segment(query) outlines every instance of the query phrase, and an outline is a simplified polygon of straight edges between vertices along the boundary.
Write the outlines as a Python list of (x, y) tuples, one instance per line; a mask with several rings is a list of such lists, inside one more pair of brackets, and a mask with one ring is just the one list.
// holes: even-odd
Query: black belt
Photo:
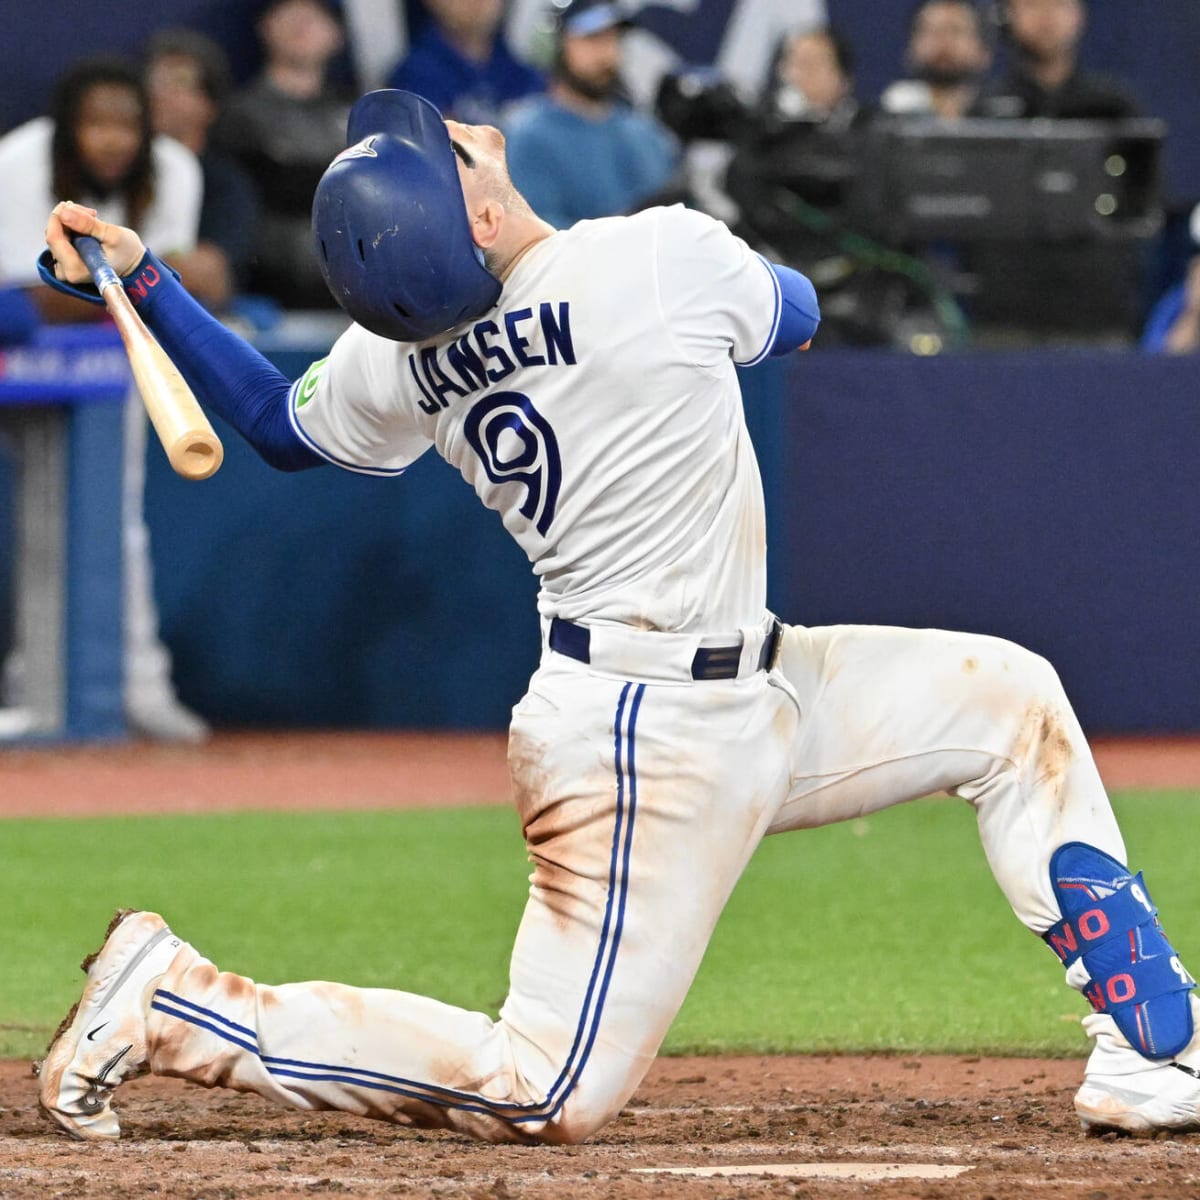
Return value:
[[(723, 646), (700, 647), (695, 653), (691, 666), (692, 679), (698, 681), (737, 679), (744, 639), (739, 635), (737, 641)], [(549, 635), (549, 646), (551, 650), (583, 663), (590, 663), (590, 628), (556, 617), (551, 620)], [(773, 618), (771, 627), (763, 643), (756, 667), (757, 671), (773, 669), (778, 654), (783, 626), (777, 618)]]

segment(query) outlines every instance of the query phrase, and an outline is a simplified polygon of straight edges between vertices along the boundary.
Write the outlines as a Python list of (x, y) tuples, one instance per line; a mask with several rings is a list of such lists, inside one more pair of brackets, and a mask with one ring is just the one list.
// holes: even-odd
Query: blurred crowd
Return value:
[[(1160, 222), (1158, 155), (1164, 133), (1122, 81), (1081, 70), (1077, 55), (1088, 17), (1087, 0), (913, 0), (899, 77), (869, 104), (856, 91), (854, 42), (826, 23), (825, 0), (750, 0), (656, 4), (633, 0), (389, 0), (388, 34), (402, 52), (382, 63), (372, 37), (373, 0), (262, 0), (256, 11), (258, 72), (236, 87), (225, 48), (193, 29), (161, 29), (135, 58), (81, 60), (59, 78), (44, 115), (0, 135), (0, 173), (15, 184), (0, 192), (0, 331), (13, 338), (36, 323), (93, 317), (67, 298), (31, 286), (43, 212), (52, 198), (80, 197), (139, 229), (211, 309), (254, 330), (269, 329), (284, 313), (330, 307), (311, 246), (309, 211), (314, 184), (343, 143), (347, 110), (357, 93), (377, 85), (407, 88), (428, 97), (450, 118), (504, 128), (515, 185), (558, 227), (658, 203), (685, 202), (722, 218), (762, 252), (811, 274), (824, 295), (826, 344), (884, 345), (927, 352), (969, 344), (1087, 341), (1179, 352), (1196, 348), (1200, 267), (1179, 278), (1162, 298), (1148, 294), (1150, 245)], [(1072, 213), (1061, 188), (1012, 202), (1020, 166), (1036, 153), (1026, 144), (1046, 123), (1087, 122), (1050, 149), (1075, 153), (1056, 178), (1087, 171), (1086, 155), (1122, 164), (1114, 195), (1080, 191)], [(967, 177), (963, 189), (994, 183), (993, 204), (1009, 219), (971, 225), (948, 211), (963, 197), (930, 193), (931, 177), (910, 178), (936, 160)], [(1093, 211), (1104, 202), (1121, 205), (1121, 221)], [(899, 220), (906, 200), (922, 219)]]
[[(1149, 266), (1163, 223), (1159, 152), (1167, 132), (1124, 83), (1080, 68), (1079, 49), (1089, 15), (1087, 0), (911, 0), (903, 60), (876, 102), (858, 94), (854, 41), (829, 24), (824, 0), (261, 0), (254, 7), (255, 69), (235, 80), (232, 47), (191, 28), (158, 28), (132, 56), (78, 59), (58, 77), (39, 115), (0, 134), (0, 343), (22, 341), (44, 324), (104, 320), (105, 311), (39, 285), (35, 267), (48, 210), (58, 198), (89, 202), (108, 220), (134, 226), (209, 309), (253, 338), (306, 313), (335, 313), (312, 247), (309, 206), (320, 174), (344, 145), (346, 118), (355, 96), (377, 85), (407, 88), (432, 100), (447, 117), (504, 129), (514, 183), (541, 215), (558, 227), (665, 203), (688, 203), (725, 221), (765, 256), (808, 273), (822, 294), (822, 345), (881, 346), (924, 354), (976, 345), (1092, 343), (1180, 354), (1200, 351), (1200, 258), (1180, 252), (1156, 296)], [(125, 683), (128, 723), (138, 734), (173, 741), (201, 741), (208, 730), (174, 695), (169, 655), (159, 641), (142, 504), (146, 425), (139, 403), (127, 404), (125, 461)], [(4, 663), (4, 701), (20, 703), (23, 655), (18, 645)], [(1189, 244), (1200, 247), (1200, 209)]]

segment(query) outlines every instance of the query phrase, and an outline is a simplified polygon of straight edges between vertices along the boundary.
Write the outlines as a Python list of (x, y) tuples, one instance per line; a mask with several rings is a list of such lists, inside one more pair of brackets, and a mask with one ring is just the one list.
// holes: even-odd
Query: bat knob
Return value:
[(200, 431), (191, 431), (171, 446), (168, 452), (168, 458), (173, 469), (182, 477), (195, 481), (207, 479), (219, 469), (223, 460), (223, 446), (216, 434)]

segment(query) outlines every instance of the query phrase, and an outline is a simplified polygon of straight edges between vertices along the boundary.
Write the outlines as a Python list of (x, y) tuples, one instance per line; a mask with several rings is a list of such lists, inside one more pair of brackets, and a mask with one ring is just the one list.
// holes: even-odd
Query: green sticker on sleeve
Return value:
[(316, 392), (320, 376), (328, 360), (328, 356), (311, 363), (301, 380), (297, 390), (296, 409), (302, 408), (312, 399)]

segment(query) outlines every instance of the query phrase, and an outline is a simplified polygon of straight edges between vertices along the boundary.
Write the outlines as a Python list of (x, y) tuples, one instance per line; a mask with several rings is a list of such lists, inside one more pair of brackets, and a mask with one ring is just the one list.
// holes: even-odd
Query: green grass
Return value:
[[(504, 995), (510, 944), (524, 901), (527, 870), (516, 817), (505, 809), (334, 814), (256, 814), (0, 823), (5, 872), (0, 882), (0, 1056), (34, 1056), (78, 993), (82, 978), (75, 966), (97, 943), (113, 907), (131, 903), (166, 913), (176, 930), (224, 967), (271, 982), (325, 977), (368, 986), (395, 986), (495, 1013)], [(910, 805), (865, 820), (770, 839), (761, 847), (722, 918), (704, 965), (667, 1041), (668, 1052), (882, 1050), (1064, 1055), (1083, 1053), (1083, 999), (1064, 987), (1054, 956), (1016, 922), (986, 868), (968, 806), (939, 799)], [(1194, 969), (1200, 960), (1200, 876), (1189, 855), (1200, 810), (1196, 793), (1127, 793), (1116, 800), (1134, 866), (1144, 869), (1175, 945)]]
[[(971, 810), (963, 803), (943, 798), (900, 807), (864, 820), (765, 841), (726, 909), (697, 982), (671, 1032), (670, 1048), (680, 1051), (876, 1051), (1073, 1055), (1088, 1045), (1077, 1020), (1089, 1011), (1084, 999), (1063, 985), (1061, 968), (1047, 947), (1019, 925), (986, 866)], [(1200, 819), (1200, 794), (1126, 793), (1114, 801), (1135, 869), (1143, 869), (1167, 930), (1186, 962), (1200, 963), (1200, 874), (1178, 849), (1191, 843)]]

